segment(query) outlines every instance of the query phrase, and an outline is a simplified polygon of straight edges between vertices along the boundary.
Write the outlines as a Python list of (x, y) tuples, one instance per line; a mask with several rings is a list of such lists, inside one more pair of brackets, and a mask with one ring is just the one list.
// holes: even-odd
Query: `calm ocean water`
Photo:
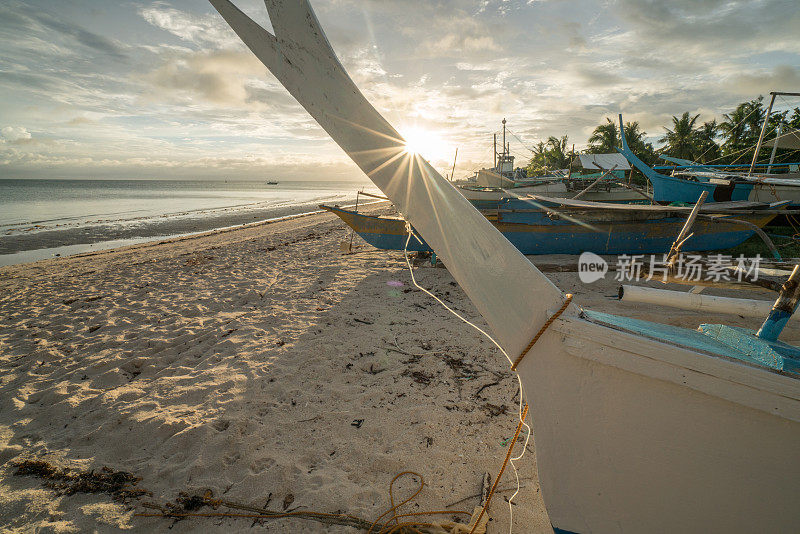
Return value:
[(377, 192), (376, 188), (367, 182), (344, 182), (288, 181), (269, 186), (266, 182), (246, 181), (127, 180), (0, 180), (0, 265), (4, 265), (75, 253), (219, 228), (315, 210), (319, 203), (348, 203), (355, 200), (357, 190)]

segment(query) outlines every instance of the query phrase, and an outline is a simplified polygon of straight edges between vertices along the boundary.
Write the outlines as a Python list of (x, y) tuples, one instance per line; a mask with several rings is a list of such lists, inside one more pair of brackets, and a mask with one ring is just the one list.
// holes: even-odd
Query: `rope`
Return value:
[(507, 353), (494, 338), (485, 331), (455, 311), (434, 294), (428, 290), (419, 285), (415, 278), (408, 254), (408, 246), (412, 233), (410, 227), (407, 223), (408, 236), (404, 248), (404, 255), (410, 274), (412, 282), (417, 288), (431, 297), (444, 307), (447, 310), (464, 322), (482, 334), (498, 348), (505, 356), (511, 362), (510, 358)]
[(511, 458), (512, 451), (517, 439), (524, 424), (524, 420), (527, 415), (528, 409), (528, 405), (526, 404), (519, 422), (513, 439), (509, 446), (509, 449), (506, 456), (499, 473), (495, 480), (487, 497), (486, 501), (471, 530), (470, 529), (470, 534), (474, 534), (474, 533), (482, 518), (485, 514), (490, 504), (492, 498), (504, 472)]
[[(345, 514), (336, 514), (308, 511), (291, 511), (282, 513), (218, 499), (213, 499), (209, 490), (202, 498), (203, 503), (215, 509), (221, 506), (249, 511), (253, 513), (221, 512), (199, 512), (179, 511), (154, 504), (142, 503), (147, 508), (157, 509), (161, 513), (135, 513), (139, 517), (173, 517), (177, 518), (198, 517), (265, 519), (274, 519), (292, 517), (300, 519), (308, 519), (330, 524), (335, 524), (367, 530), (367, 534), (387, 534), (397, 532), (405, 528), (418, 533), (420, 528), (437, 528), (441, 530), (450, 530), (462, 524), (448, 522), (440, 523), (405, 521), (400, 523), (399, 518), (439, 515), (459, 515), (472, 516), (472, 513), (464, 511), (442, 510), (396, 514), (398, 508), (412, 501), (424, 489), (424, 478), (414, 471), (404, 471), (396, 475), (391, 482), (389, 488), (391, 508), (371, 523), (356, 516)], [(417, 476), (421, 482), (418, 488), (410, 497), (395, 505), (393, 484), (404, 475)], [(390, 514), (392, 515), (381, 524), (381, 519)], [(393, 520), (395, 525), (389, 525)]]
[(518, 495), (521, 490), (520, 481), (518, 471), (514, 462), (522, 459), (526, 453), (528, 444), (531, 436), (531, 427), (524, 422), (523, 410), (527, 410), (527, 403), (523, 409), (524, 390), (520, 374), (516, 374), (519, 386), (520, 397), (519, 408), (519, 420), (526, 430), (526, 437), (520, 456), (510, 458), (510, 462), (515, 475), (516, 489), (514, 493), (507, 499), (509, 511), (509, 534), (512, 534), (513, 528), (513, 499)]
[[(523, 410), (523, 404), (525, 396), (521, 377), (517, 374), (520, 401), (519, 406), (519, 422), (518, 433), (521, 426), (525, 427), (527, 432), (526, 436), (525, 445), (521, 454), (517, 457), (511, 459), (511, 464), (514, 471), (517, 485), (515, 493), (508, 499), (510, 520), (509, 521), (509, 533), (511, 533), (513, 526), (513, 512), (512, 503), (514, 498), (520, 491), (519, 477), (514, 461), (522, 459), (527, 449), (527, 445), (531, 435), (531, 427), (524, 422), (528, 407), (526, 403)], [(494, 344), (506, 357), (510, 363), (512, 363), (510, 358), (505, 350), (486, 332), (453, 310), (440, 299), (430, 291), (424, 288), (417, 283), (408, 255), (408, 246), (412, 234), (412, 230), (409, 223), (406, 227), (408, 234), (404, 249), (404, 255), (410, 274), (413, 283), (417, 288), (437, 301), (447, 310), (464, 322), (476, 329)], [(545, 328), (564, 310), (562, 309), (548, 323)], [(567, 305), (571, 300), (573, 295), (567, 295)], [(510, 455), (511, 449), (508, 450)], [(505, 468), (505, 462), (503, 468)]]
[(548, 328), (566, 309), (573, 299), (573, 294), (566, 294), (565, 299), (562, 305), (545, 323), (513, 363), (511, 367), (511, 370), (515, 371), (517, 367), (524, 357), (531, 349)]

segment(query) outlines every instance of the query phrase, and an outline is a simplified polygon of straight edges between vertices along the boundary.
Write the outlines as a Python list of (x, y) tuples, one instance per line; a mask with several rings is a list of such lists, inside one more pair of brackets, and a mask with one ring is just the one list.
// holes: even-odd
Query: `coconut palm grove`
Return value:
[[(658, 156), (665, 155), (706, 164), (750, 164), (766, 112), (763, 95), (755, 99), (738, 104), (731, 112), (705, 122), (700, 122), (700, 114), (693, 114), (687, 111), (672, 117), (670, 125), (664, 126), (656, 145), (647, 140), (647, 132), (642, 131), (638, 122), (625, 122), (625, 134), (632, 151), (647, 164), (665, 163)], [(545, 175), (549, 170), (567, 168), (573, 163), (577, 151), (565, 134), (561, 137), (552, 136), (532, 147), (533, 155), (527, 167), (528, 176)], [(621, 143), (618, 123), (615, 117), (607, 117), (604, 123), (596, 127), (588, 139), (588, 146), (584, 152), (593, 153), (613, 153)], [(782, 111), (773, 111), (770, 115), (764, 140), (768, 141), (775, 138), (780, 128), (783, 132), (800, 128), (800, 107)], [(779, 148), (776, 152), (774, 162), (783, 163), (797, 160), (799, 151)], [(761, 150), (758, 162), (767, 162), (772, 154), (767, 150)]]

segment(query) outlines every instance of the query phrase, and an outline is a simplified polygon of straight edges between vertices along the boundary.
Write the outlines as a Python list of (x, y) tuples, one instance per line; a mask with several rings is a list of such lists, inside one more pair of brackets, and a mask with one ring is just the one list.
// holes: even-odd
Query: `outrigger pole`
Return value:
[(800, 93), (782, 92), (770, 92), (771, 98), (758, 140), (752, 161), (747, 175), (750, 176), (754, 169), (756, 162), (767, 128), (768, 122), (775, 99), (775, 97), (779, 95), (784, 96), (800, 96)]

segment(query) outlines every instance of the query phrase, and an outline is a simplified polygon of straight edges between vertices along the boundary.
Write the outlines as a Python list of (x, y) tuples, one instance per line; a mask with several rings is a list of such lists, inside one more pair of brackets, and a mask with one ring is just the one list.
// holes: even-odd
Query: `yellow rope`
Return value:
[[(418, 473), (411, 471), (403, 471), (394, 477), (389, 486), (390, 503), (391, 507), (370, 525), (368, 534), (386, 534), (398, 532), (405, 528), (417, 533), (419, 528), (430, 528), (435, 527), (445, 530), (451, 529), (457, 523), (438, 524), (434, 523), (406, 521), (400, 522), (400, 518), (437, 515), (459, 515), (472, 516), (470, 512), (454, 510), (438, 510), (400, 514), (396, 513), (400, 507), (410, 502), (418, 496), (424, 487), (424, 478)], [(350, 519), (356, 522), (364, 524), (364, 529), (369, 522), (358, 517), (346, 514), (335, 514), (307, 511), (293, 511), (282, 513), (248, 513), (226, 512), (183, 512), (168, 510), (156, 505), (149, 505), (145, 503), (144, 507), (157, 508), (161, 513), (135, 513), (136, 517), (216, 517), (262, 519), (275, 519), (292, 517), (303, 518), (313, 518)], [(410, 475), (418, 477), (420, 481), (419, 487), (412, 495), (395, 505), (394, 491), (393, 487), (396, 481), (404, 475)], [(239, 507), (238, 503), (231, 503), (218, 499), (213, 499), (209, 491), (203, 497), (203, 503), (215, 508), (220, 506)], [(381, 523), (382, 519), (391, 513), (390, 517)], [(394, 525), (388, 525), (393, 521)]]
[(566, 309), (573, 299), (573, 294), (565, 294), (565, 300), (560, 309), (553, 314), (545, 323), (513, 363), (510, 370), (515, 370), (524, 357), (531, 349), (548, 328)]
[(487, 511), (494, 493), (510, 459), (513, 449), (521, 430), (528, 411), (528, 405), (526, 404), (519, 422), (517, 426), (515, 434), (510, 444), (506, 457), (487, 497), (486, 501), (469, 534), (474, 534), (475, 531), (483, 516)]

